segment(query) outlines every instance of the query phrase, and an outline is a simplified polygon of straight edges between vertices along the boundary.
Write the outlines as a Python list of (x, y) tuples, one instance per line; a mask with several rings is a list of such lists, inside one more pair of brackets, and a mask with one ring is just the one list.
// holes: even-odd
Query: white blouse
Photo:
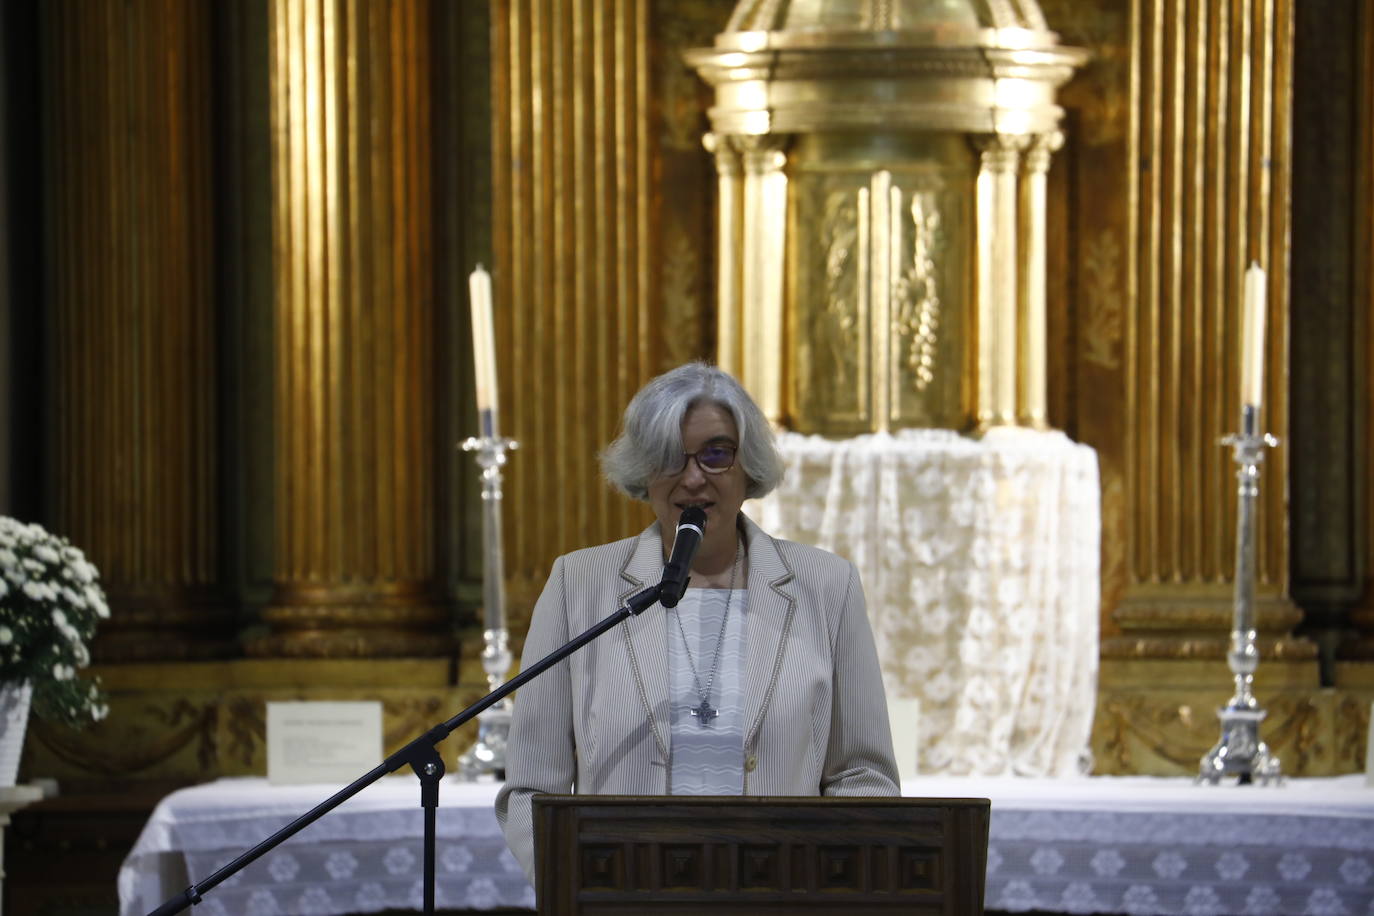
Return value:
[[(671, 795), (741, 795), (744, 789), (743, 738), (745, 730), (743, 684), (748, 595), (746, 590), (688, 588), (676, 608), (667, 610), (669, 683), (671, 706)], [(704, 725), (698, 712), (704, 698), (715, 714)], [(729, 599), (729, 615), (722, 632), (722, 621)], [(716, 657), (718, 639), (720, 643), (718, 663)]]

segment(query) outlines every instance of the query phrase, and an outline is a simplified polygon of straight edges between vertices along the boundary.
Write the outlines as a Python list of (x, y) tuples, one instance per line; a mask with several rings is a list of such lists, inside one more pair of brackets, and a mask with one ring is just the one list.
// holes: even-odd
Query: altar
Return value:
[[(1090, 777), (1066, 779), (921, 777), (902, 783), (908, 797), (988, 797), (992, 803), (986, 899), (988, 910), (1147, 914), (1364, 914), (1374, 911), (1374, 792), (1359, 775), (1289, 781), (1279, 787), (1204, 787), (1187, 780), (1144, 777)], [(218, 916), (368, 913), (421, 907), (422, 827), (418, 780), (408, 775), (385, 778), (207, 894), (193, 912)], [(172, 793), (157, 807), (119, 872), (120, 916), (141, 916), (215, 870), (333, 792), (333, 786), (276, 787), (252, 778), (222, 780)], [(442, 909), (490, 909), (534, 906), (534, 893), (505, 845), (492, 808), (497, 786), (443, 781), (437, 823), (436, 905)]]

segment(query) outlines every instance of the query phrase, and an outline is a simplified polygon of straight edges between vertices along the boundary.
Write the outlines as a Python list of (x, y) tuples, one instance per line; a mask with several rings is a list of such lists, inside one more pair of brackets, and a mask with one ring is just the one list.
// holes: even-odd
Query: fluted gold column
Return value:
[(756, 396), (759, 406), (771, 422), (780, 422), (784, 415), (783, 330), (787, 206), (786, 137), (739, 137), (743, 152), (743, 224), (758, 229), (744, 234), (742, 256), (742, 300), (746, 303), (741, 324), (741, 335), (750, 352), (739, 381)]
[(743, 349), (745, 340), (743, 326), (745, 310), (742, 299), (741, 280), (743, 272), (740, 260), (744, 241), (743, 194), (743, 166), (735, 137), (707, 133), (703, 139), (704, 147), (713, 154), (717, 176), (718, 235), (717, 240), (717, 343), (716, 362), (719, 367), (738, 377), (745, 364)]
[(648, 83), (651, 63), (648, 0), (595, 0), (574, 4), (550, 4), (533, 0), (501, 0), (493, 5), (493, 227), (495, 320), (503, 431), (522, 442), (506, 472), (506, 557), (511, 629), (521, 634), (553, 559), (561, 552), (634, 533), (652, 517), (645, 508), (611, 491), (601, 478), (596, 454), (614, 437), (621, 410), (641, 384), (664, 367), (655, 279), (661, 255), (652, 219), (651, 171), (654, 153)]
[(197, 658), (225, 652), (227, 615), (216, 598), (218, 531), (214, 322), (212, 248), (209, 9), (194, 0), (61, 0), (39, 6), (44, 40), (48, 235), (45, 246), (53, 378), (51, 500), (54, 528), (85, 550), (100, 569), (114, 617), (100, 632), (95, 656), (108, 660)]
[(263, 616), (272, 633), (247, 645), (252, 655), (367, 656), (430, 655), (447, 651), (447, 612), (436, 602), (432, 310), (428, 5), (420, 0), (274, 0), (269, 4), (275, 336), (275, 593)]
[(1047, 178), (1051, 155), (1063, 145), (1063, 133), (1056, 131), (1033, 137), (1023, 158), (1019, 192), (1018, 237), (1021, 241), (1018, 280), (1018, 420), (1022, 425), (1043, 429), (1049, 427), (1047, 387), (1049, 342), (1047, 326), (1046, 275), (1047, 244), (1045, 220), (1048, 205)]
[[(1138, 164), (1133, 190), (1130, 306), (1126, 324), (1126, 439), (1127, 589), (1114, 617), (1124, 633), (1103, 642), (1108, 656), (1223, 656), (1231, 624), (1236, 515), (1234, 461), (1218, 439), (1239, 426), (1240, 329), (1244, 270), (1254, 260), (1268, 272), (1263, 428), (1283, 439), (1288, 435), (1288, 295), (1292, 6), (1289, 2), (1199, 3), (1186, 0), (1142, 0), (1131, 54), (1138, 63), (1128, 162)], [(1286, 635), (1301, 617), (1288, 599), (1287, 479), (1288, 444), (1267, 450), (1261, 478), (1257, 541), (1257, 601), (1261, 648), (1268, 654), (1309, 657), (1315, 648)]]
[(878, 374), (871, 392), (871, 409), (876, 429), (887, 433), (892, 415), (891, 357), (893, 348), (890, 334), (882, 331), (893, 327), (893, 289), (903, 267), (900, 240), (902, 236), (901, 189), (895, 186), (891, 171), (882, 168), (871, 176), (869, 187), (860, 190), (858, 225), (860, 236), (859, 248), (868, 256), (861, 260), (858, 311), (869, 318), (867, 340), (860, 344), (861, 359), (886, 369)]
[(975, 272), (977, 277), (976, 305), (977, 317), (976, 423), (981, 430), (1000, 425), (1015, 425), (1017, 418), (1016, 404), (1018, 333), (1017, 186), (1022, 138), (993, 135), (976, 138), (980, 162), (976, 183), (977, 235)]

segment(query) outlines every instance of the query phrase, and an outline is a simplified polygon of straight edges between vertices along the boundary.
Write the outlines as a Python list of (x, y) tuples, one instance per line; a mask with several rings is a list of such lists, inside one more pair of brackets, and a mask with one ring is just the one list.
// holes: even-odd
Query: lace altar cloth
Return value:
[(989, 910), (1088, 913), (1287, 916), (1374, 914), (1374, 789), (1366, 788), (1363, 775), (1288, 781), (1279, 787), (1198, 786), (1190, 780), (1143, 777), (1098, 777), (1058, 780), (1001, 778), (920, 778), (903, 783), (904, 795), (991, 797), (992, 805), (985, 904)]
[(946, 430), (907, 430), (836, 440), (783, 432), (778, 441), (787, 469), (782, 487), (745, 510), (767, 531), (781, 537), (822, 547), (849, 558), (860, 570), (889, 697), (919, 700), (917, 773), (1073, 777), (1081, 772), (1095, 706), (1098, 654), (1100, 499), (1096, 453), (1059, 433), (1008, 428), (974, 440)]
[[(1141, 777), (1098, 777), (1070, 779), (923, 777), (903, 782), (904, 795), (915, 797), (986, 797), (992, 800), (986, 903), (993, 910), (1080, 913), (1356, 916), (1374, 913), (1374, 789), (1366, 788), (1362, 775), (1328, 779), (1293, 779), (1278, 787), (1195, 786), (1190, 780)], [(207, 894), (194, 913), (240, 916), (362, 913), (421, 907), (422, 831), (418, 781), (410, 776), (384, 779)], [(262, 779), (230, 779), (175, 792), (160, 803), (119, 872), (120, 916), (141, 916), (212, 872), (337, 790), (334, 786), (271, 787)], [(437, 830), (436, 899), (439, 908), (533, 907), (533, 892), (504, 843), (492, 810), (497, 786), (443, 781)]]
[[(192, 911), (199, 916), (285, 916), (291, 914), (373, 913), (391, 909), (423, 910), (423, 820), (418, 779), (410, 773), (383, 778), (209, 892)], [(242, 853), (338, 791), (335, 785), (270, 786), (264, 779), (226, 779), (174, 792), (158, 805), (117, 875), (121, 916), (142, 916), (195, 881), (202, 881)], [(436, 822), (435, 909), (486, 909), (534, 906), (534, 892), (507, 846), (493, 812), (497, 785), (463, 783), (446, 777), (441, 785)]]

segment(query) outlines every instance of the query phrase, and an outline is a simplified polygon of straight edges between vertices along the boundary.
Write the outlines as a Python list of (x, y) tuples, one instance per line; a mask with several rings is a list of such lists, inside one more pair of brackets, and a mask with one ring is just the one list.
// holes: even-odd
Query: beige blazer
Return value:
[[(748, 551), (748, 625), (743, 680), (745, 689), (744, 794), (770, 796), (899, 795), (882, 679), (858, 574), (851, 562), (819, 549), (773, 538), (743, 515), (739, 516)], [(496, 801), (496, 813), (513, 853), (534, 881), (531, 797), (536, 793), (667, 794), (671, 779), (667, 616), (657, 604), (593, 642), (518, 690), (507, 751), (507, 780)], [(522, 661), (531, 664), (618, 609), (626, 597), (660, 580), (664, 560), (657, 522), (636, 537), (560, 556), (536, 605)]]

